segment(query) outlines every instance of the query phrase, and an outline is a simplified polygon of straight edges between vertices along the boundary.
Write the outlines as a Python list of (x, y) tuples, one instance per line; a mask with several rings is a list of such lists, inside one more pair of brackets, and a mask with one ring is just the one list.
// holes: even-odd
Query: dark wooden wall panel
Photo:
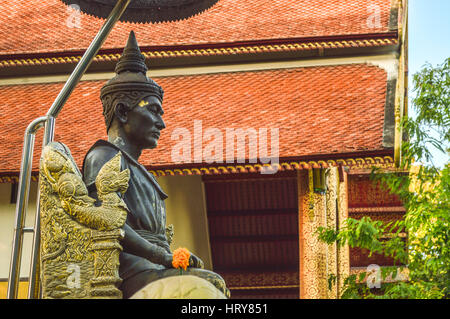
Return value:
[[(349, 218), (360, 219), (365, 216), (369, 217), (373, 220), (378, 220), (386, 223), (399, 220), (404, 218), (405, 210), (399, 197), (390, 193), (379, 185), (371, 180), (369, 174), (362, 175), (349, 175), (348, 192), (348, 196)], [(373, 254), (370, 258), (367, 250), (356, 248), (350, 248), (350, 263), (351, 267), (365, 267), (371, 264), (376, 264), (382, 266), (390, 266), (395, 264), (393, 258), (377, 254)]]
[[(214, 270), (226, 278), (232, 276), (242, 276), (243, 280), (231, 284), (232, 298), (298, 298), (298, 280), (299, 250), (297, 183), (297, 176), (295, 171), (289, 172), (283, 171), (274, 175), (244, 174), (204, 176), (210, 238)], [(246, 279), (253, 278), (250, 284)]]

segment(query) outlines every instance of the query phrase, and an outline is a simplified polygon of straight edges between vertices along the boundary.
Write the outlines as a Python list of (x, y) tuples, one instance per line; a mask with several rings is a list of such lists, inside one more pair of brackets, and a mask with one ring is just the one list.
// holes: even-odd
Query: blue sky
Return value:
[[(409, 58), (410, 90), (412, 86), (411, 83), (412, 75), (421, 69), (424, 64), (428, 62), (435, 66), (443, 63), (445, 59), (450, 57), (450, 0), (409, 0)], [(434, 160), (437, 165), (441, 166), (449, 159), (448, 155), (435, 152)], [(410, 96), (415, 93), (410, 91)]]
[(427, 60), (434, 65), (442, 63), (446, 58), (450, 57), (450, 0), (409, 0), (409, 71), (412, 74), (419, 70)]

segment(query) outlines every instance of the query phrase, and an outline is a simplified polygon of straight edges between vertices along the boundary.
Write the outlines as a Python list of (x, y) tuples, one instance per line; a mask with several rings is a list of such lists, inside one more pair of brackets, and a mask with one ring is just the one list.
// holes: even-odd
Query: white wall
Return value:
[[(7, 183), (0, 183), (0, 279), (7, 279), (9, 274), (10, 261), (15, 224), (15, 203), (11, 204), (10, 202), (11, 190), (11, 184)], [(32, 233), (26, 233), (24, 236), (21, 273), (20, 274), (21, 277), (29, 277), (29, 267), (32, 239)], [(37, 182), (32, 182), (29, 197), (29, 205), (25, 222), (25, 227), (32, 227), (34, 226), (36, 206), (37, 186)]]
[(174, 242), (170, 245), (173, 250), (179, 247), (184, 247), (188, 249), (203, 260), (206, 269), (212, 269), (211, 253), (210, 249), (208, 227), (205, 203), (204, 194), (201, 176), (166, 176), (157, 178), (158, 182), (162, 188), (169, 196), (166, 200), (167, 224), (174, 224)]

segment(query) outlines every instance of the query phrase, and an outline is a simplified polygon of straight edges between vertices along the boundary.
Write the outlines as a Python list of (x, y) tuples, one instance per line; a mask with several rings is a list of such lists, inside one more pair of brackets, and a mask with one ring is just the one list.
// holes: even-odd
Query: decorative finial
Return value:
[(145, 63), (145, 58), (142, 54), (138, 45), (134, 31), (131, 31), (128, 40), (121, 57), (120, 57), (119, 61), (116, 66), (115, 71), (118, 75), (119, 74), (126, 71), (138, 73), (139, 72), (146, 74), (148, 69)]

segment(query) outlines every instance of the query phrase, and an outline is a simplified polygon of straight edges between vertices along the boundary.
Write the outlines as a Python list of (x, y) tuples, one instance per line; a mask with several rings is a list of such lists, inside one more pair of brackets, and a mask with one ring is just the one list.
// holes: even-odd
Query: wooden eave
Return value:
[[(381, 54), (394, 52), (398, 51), (398, 35), (396, 30), (387, 33), (379, 34), (352, 35), (273, 40), (226, 43), (220, 43), (204, 45), (169, 46), (141, 47), (141, 52), (146, 58), (147, 64), (154, 70), (159, 68), (214, 64), (242, 63), (309, 58), (316, 58)], [(6, 77), (30, 75), (61, 74), (70, 73), (81, 58), (83, 52), (58, 52), (34, 54), (20, 54), (0, 56), (0, 76)], [(112, 71), (122, 53), (122, 48), (100, 50), (87, 72), (93, 72)]]

